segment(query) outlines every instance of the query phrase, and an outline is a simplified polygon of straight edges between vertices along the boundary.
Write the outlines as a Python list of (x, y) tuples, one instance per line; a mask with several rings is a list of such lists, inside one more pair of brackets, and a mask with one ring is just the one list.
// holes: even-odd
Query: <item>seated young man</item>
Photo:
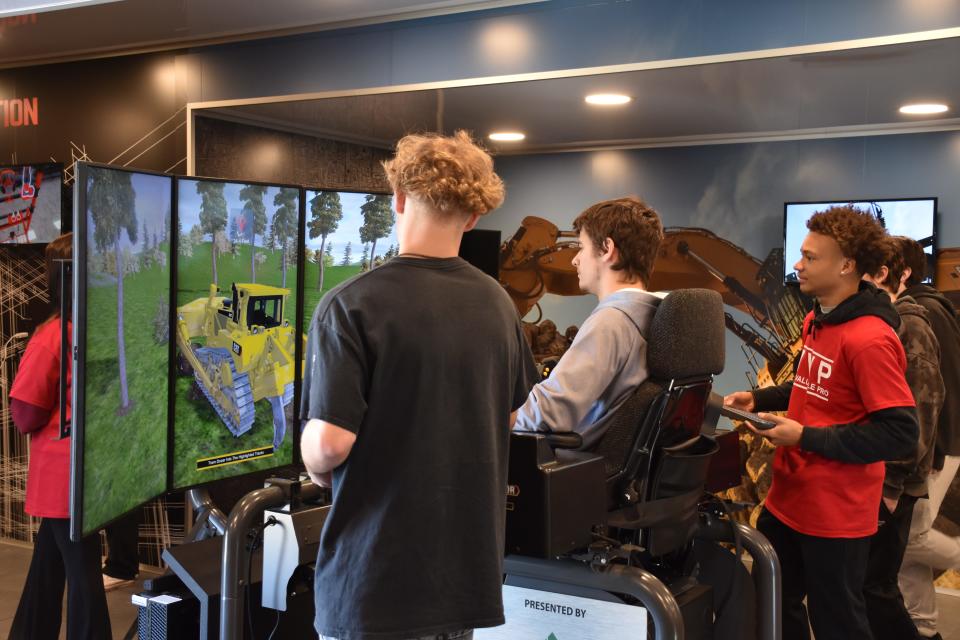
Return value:
[(599, 202), (585, 210), (574, 220), (573, 227), (579, 234), (580, 250), (574, 259), (581, 289), (598, 296), (599, 304), (583, 324), (569, 348), (547, 379), (536, 385), (519, 411), (514, 429), (521, 431), (577, 432), (583, 439), (582, 449), (589, 450), (596, 446), (605, 432), (615, 411), (648, 376), (645, 333), (660, 300), (645, 290), (663, 234), (662, 224), (657, 213), (638, 198), (629, 197)]

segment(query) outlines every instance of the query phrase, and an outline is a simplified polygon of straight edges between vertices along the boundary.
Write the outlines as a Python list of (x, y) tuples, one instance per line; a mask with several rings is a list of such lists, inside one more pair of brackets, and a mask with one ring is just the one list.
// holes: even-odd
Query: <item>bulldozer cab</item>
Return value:
[(268, 329), (283, 325), (283, 309), (285, 297), (289, 294), (289, 290), (265, 285), (249, 284), (233, 284), (232, 289), (232, 300), (225, 300), (221, 313), (225, 312), (230, 316), (234, 323), (241, 324), (246, 329), (256, 326)]

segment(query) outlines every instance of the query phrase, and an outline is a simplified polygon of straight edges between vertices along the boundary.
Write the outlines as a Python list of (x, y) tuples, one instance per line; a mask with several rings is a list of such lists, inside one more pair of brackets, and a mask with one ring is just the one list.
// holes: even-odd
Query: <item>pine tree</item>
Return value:
[(395, 218), (392, 208), (390, 196), (368, 194), (365, 198), (365, 203), (360, 207), (364, 222), (360, 230), (361, 241), (373, 243), (369, 258), (369, 266), (372, 268), (376, 251), (376, 243), (378, 239), (388, 236), (393, 228)]
[(256, 236), (262, 234), (266, 228), (266, 209), (263, 200), (267, 187), (258, 185), (247, 185), (240, 190), (240, 198), (245, 204), (241, 213), (244, 218), (244, 228), (240, 232), (249, 236), (250, 240), (251, 272), (251, 282), (256, 282), (256, 265), (257, 265), (255, 244)]
[(224, 194), (224, 183), (214, 182), (196, 182), (196, 191), (201, 195), (200, 222), (201, 229), (205, 235), (209, 233), (211, 240), (212, 279), (214, 284), (218, 284), (217, 261), (217, 233), (223, 231), (227, 224), (227, 206)]
[(240, 236), (239, 229), (238, 220), (236, 216), (232, 216), (230, 220), (229, 233), (229, 238), (231, 242), (236, 243), (240, 241)]
[(286, 287), (286, 280), (288, 256), (291, 252), (297, 236), (299, 189), (281, 188), (274, 198), (273, 204), (278, 208), (274, 214), (271, 226), (271, 232), (281, 251), (281, 264), (282, 282), (281, 286)]
[(92, 171), (88, 185), (88, 206), (94, 226), (94, 245), (102, 254), (113, 253), (117, 284), (117, 346), (118, 374), (120, 389), (120, 406), (117, 413), (124, 416), (131, 408), (126, 371), (124, 320), (124, 258), (121, 246), (122, 234), (126, 234), (131, 243), (137, 243), (136, 195), (132, 182), (132, 174), (104, 169)]
[(352, 244), (349, 240), (344, 250), (343, 258), (341, 262), (341, 266), (348, 266), (351, 264), (352, 254)]
[(368, 244), (363, 244), (363, 251), (361, 259), (361, 270), (364, 271), (369, 270), (372, 266), (369, 261), (369, 248), (370, 248)]
[[(311, 201), (311, 219), (308, 224), (310, 239), (321, 237), (321, 252), (325, 249), (326, 240), (328, 235), (336, 230), (343, 215), (342, 206), (338, 192), (321, 191)], [(321, 260), (317, 287), (318, 291), (323, 289), (324, 265)]]

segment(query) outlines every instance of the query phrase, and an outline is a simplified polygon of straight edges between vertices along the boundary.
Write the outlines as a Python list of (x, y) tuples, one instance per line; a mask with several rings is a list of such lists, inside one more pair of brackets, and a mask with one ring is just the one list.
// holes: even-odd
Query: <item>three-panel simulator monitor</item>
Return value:
[(171, 176), (79, 162), (74, 190), (73, 343), (71, 509), (71, 535), (75, 540), (92, 533), (157, 496), (227, 478), (289, 466), (299, 461), (299, 428), (296, 421), (308, 324), (322, 295), (341, 282), (396, 255), (398, 244), (389, 194), (306, 190), (296, 186)]
[(73, 345), (72, 398), (71, 537), (85, 537), (157, 496), (231, 477), (289, 466), (299, 461), (299, 429), (295, 418), (300, 396), (307, 327), (321, 296), (339, 283), (396, 255), (399, 246), (389, 194), (307, 190), (297, 186), (172, 176), (90, 163), (78, 163), (74, 193)]

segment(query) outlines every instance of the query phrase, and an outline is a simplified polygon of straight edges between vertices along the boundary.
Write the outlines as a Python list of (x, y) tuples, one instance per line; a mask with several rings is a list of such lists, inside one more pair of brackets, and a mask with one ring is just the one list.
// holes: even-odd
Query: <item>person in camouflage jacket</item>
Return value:
[(901, 319), (897, 334), (903, 344), (907, 359), (906, 379), (915, 400), (919, 425), (919, 439), (916, 453), (905, 460), (887, 461), (883, 490), (883, 499), (879, 509), (880, 526), (872, 539), (864, 590), (868, 617), (875, 640), (914, 638), (917, 632), (899, 589), (898, 575), (907, 545), (914, 506), (918, 498), (927, 494), (926, 482), (933, 460), (939, 416), (945, 397), (945, 386), (940, 370), (940, 347), (925, 309), (909, 296), (903, 296), (905, 264), (896, 241), (888, 238), (884, 245), (885, 252), (883, 264), (878, 273), (864, 278), (888, 293)]
[(906, 266), (904, 284), (906, 288), (899, 296), (910, 296), (926, 310), (934, 333), (939, 341), (941, 372), (946, 388), (954, 391), (945, 398), (938, 422), (932, 468), (926, 479), (926, 495), (917, 501), (914, 509), (908, 543), (899, 575), (899, 582), (904, 600), (920, 638), (941, 638), (937, 631), (938, 613), (934, 583), (935, 569), (960, 569), (960, 536), (950, 536), (933, 526), (945, 497), (960, 466), (960, 396), (955, 392), (960, 386), (960, 320), (953, 305), (943, 294), (924, 282), (929, 264), (929, 256), (917, 241), (903, 237), (895, 237)]

